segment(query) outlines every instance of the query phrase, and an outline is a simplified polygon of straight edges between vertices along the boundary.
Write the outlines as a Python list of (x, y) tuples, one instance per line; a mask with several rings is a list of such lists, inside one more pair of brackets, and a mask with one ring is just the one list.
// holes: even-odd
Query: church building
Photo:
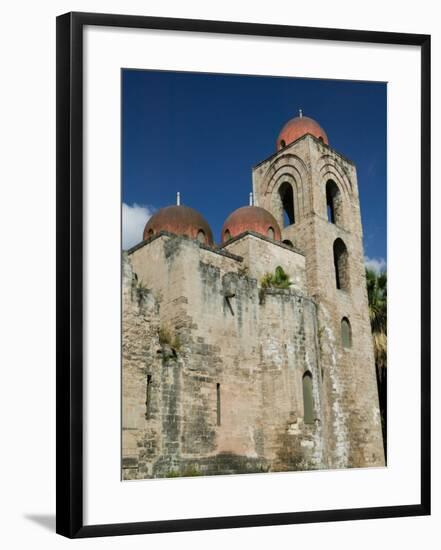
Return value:
[(253, 168), (250, 205), (240, 207), (225, 219), (219, 244), (215, 244), (209, 224), (199, 212), (179, 202), (158, 211), (147, 221), (140, 243), (123, 253), (122, 276), (122, 479), (385, 466), (372, 339), (368, 309), (357, 176), (354, 164), (330, 146), (326, 133), (317, 122), (301, 114), (285, 123), (276, 141), (276, 152)]

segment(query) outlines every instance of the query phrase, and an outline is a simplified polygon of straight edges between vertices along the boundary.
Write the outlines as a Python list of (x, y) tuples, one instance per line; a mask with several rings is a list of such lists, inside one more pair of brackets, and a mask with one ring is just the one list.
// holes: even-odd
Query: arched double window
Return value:
[(338, 187), (333, 180), (328, 180), (326, 184), (326, 194), (327, 214), (327, 218), (329, 222), (334, 224), (341, 225), (343, 224), (343, 211), (342, 196)]
[(280, 198), (283, 214), (283, 224), (286, 228), (286, 226), (291, 225), (295, 223), (294, 198), (293, 188), (291, 184), (287, 182), (283, 182), (279, 188), (278, 193)]
[(306, 371), (303, 376), (302, 382), (303, 388), (303, 396), (304, 418), (304, 424), (313, 424), (314, 420), (313, 391), (312, 390), (312, 375), (310, 371)]
[(336, 284), (336, 289), (349, 290), (349, 269), (348, 252), (346, 246), (341, 238), (337, 238), (334, 242), (333, 247), (333, 256), (335, 272)]
[(343, 348), (348, 349), (352, 347), (352, 335), (351, 326), (348, 318), (344, 317), (341, 321), (341, 337)]

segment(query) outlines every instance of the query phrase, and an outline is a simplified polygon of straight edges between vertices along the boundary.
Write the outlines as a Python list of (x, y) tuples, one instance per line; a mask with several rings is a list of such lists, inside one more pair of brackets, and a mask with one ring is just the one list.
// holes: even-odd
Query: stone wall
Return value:
[[(187, 238), (163, 233), (133, 248), (123, 263), (123, 433), (122, 466), (124, 479), (311, 469), (384, 466), (384, 460), (372, 341), (369, 321), (356, 170), (351, 162), (308, 134), (261, 163), (253, 171), (254, 202), (273, 213), (283, 228), (282, 239), (292, 242), (292, 248), (247, 231), (216, 250)], [(260, 287), (263, 275), (281, 265), (294, 283), (288, 290)], [(295, 223), (285, 227), (279, 188), (283, 183), (292, 185)], [(341, 239), (347, 251), (347, 262), (340, 262), (342, 288), (337, 288), (333, 250), (336, 239)], [(326, 190), (329, 179), (335, 184), (339, 211), (334, 223), (328, 220)], [(350, 323), (351, 345), (343, 343), (341, 329), (342, 318)], [(311, 383), (312, 395), (304, 393)]]
[(259, 282), (266, 273), (274, 273), (277, 266), (281, 266), (290, 277), (293, 288), (300, 293), (306, 293), (305, 260), (304, 255), (292, 248), (259, 235), (251, 233), (246, 233), (241, 236), (231, 240), (224, 244), (222, 249), (242, 257), (243, 259), (243, 265), (248, 275)]
[(159, 309), (158, 304), (151, 291), (140, 285), (136, 279), (127, 256), (124, 253), (122, 275), (122, 330), (122, 458), (123, 476), (126, 480), (151, 474), (151, 460), (157, 453), (162, 441), (162, 429), (155, 414), (152, 415), (152, 420), (147, 421), (146, 414), (147, 383), (148, 375), (152, 376), (153, 385), (151, 409), (153, 413), (159, 409), (162, 388), (158, 381), (162, 366), (159, 352), (162, 350), (159, 342)]
[[(317, 304), (317, 317), (321, 368), (323, 372), (323, 406), (327, 420), (324, 435), (331, 467), (383, 466), (384, 460), (372, 340), (368, 311), (360, 210), (356, 171), (353, 164), (331, 148), (310, 135), (306, 135), (257, 166), (253, 173), (255, 202), (281, 217), (278, 190), (285, 181), (293, 185), (296, 216), (295, 223), (282, 228), (282, 239), (288, 239), (305, 255), (307, 291)], [(347, 288), (337, 289), (334, 261), (334, 242), (340, 238), (346, 247), (348, 260), (339, 276)], [(326, 186), (331, 179), (339, 193), (338, 201), (339, 215), (334, 224), (328, 220)], [(348, 319), (352, 330), (352, 345), (348, 350), (342, 346), (341, 323), (344, 317)]]
[[(123, 335), (123, 388), (124, 410), (137, 410), (138, 425), (124, 425), (125, 439), (136, 440), (136, 446), (123, 445), (123, 477), (127, 479), (183, 475), (218, 474), (318, 468), (328, 466), (321, 436), (323, 420), (321, 379), (317, 353), (316, 306), (311, 300), (295, 290), (260, 290), (256, 280), (244, 273), (242, 259), (208, 250), (190, 239), (163, 236), (130, 253), (130, 261), (125, 267), (125, 289), (131, 284), (135, 289), (123, 294), (123, 323), (127, 325)], [(314, 393), (314, 423), (303, 423), (302, 376), (307, 370), (312, 373)], [(137, 301), (141, 281), (149, 300), (149, 315), (141, 314)], [(286, 254), (298, 257), (299, 280), (304, 280), (302, 256), (287, 249)], [(142, 345), (137, 356), (133, 355), (140, 345), (135, 340), (149, 338), (149, 346)], [(144, 333), (130, 328), (145, 322)], [(150, 387), (148, 412), (146, 401), (147, 383)], [(135, 359), (143, 364), (135, 369)]]

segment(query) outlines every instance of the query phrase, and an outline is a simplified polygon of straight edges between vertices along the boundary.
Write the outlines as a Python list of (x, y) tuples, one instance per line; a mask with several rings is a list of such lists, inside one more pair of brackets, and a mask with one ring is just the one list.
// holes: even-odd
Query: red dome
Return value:
[(225, 243), (230, 239), (246, 231), (252, 231), (273, 239), (281, 241), (281, 232), (278, 223), (271, 213), (263, 208), (255, 206), (246, 206), (238, 209), (229, 215), (222, 228), (222, 242)]
[(329, 144), (328, 138), (325, 132), (315, 120), (305, 116), (300, 116), (292, 119), (287, 122), (279, 134), (276, 145), (276, 149), (279, 150), (300, 138), (306, 134), (311, 134), (318, 139), (322, 140), (325, 144)]
[(212, 233), (210, 227), (202, 215), (192, 208), (182, 205), (173, 205), (161, 209), (154, 214), (148, 221), (144, 229), (143, 238), (145, 240), (162, 231), (166, 231), (178, 235), (184, 235), (197, 240), (206, 244), (213, 244)]

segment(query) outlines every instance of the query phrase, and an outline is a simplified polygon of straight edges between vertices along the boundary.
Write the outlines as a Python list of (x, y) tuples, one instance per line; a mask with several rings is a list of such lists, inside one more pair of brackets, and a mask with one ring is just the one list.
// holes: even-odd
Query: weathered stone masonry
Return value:
[[(124, 331), (123, 360), (124, 413), (123, 418), (123, 469), (125, 479), (192, 473), (222, 473), (292, 469), (300, 464), (315, 467), (321, 465), (321, 448), (316, 442), (320, 424), (319, 418), (320, 398), (316, 395), (317, 421), (309, 427), (302, 423), (302, 377), (306, 366), (318, 378), (315, 304), (299, 290), (268, 290), (262, 293), (256, 280), (244, 274), (243, 263), (239, 258), (205, 251), (196, 241), (164, 235), (124, 259), (124, 279), (123, 326), (134, 326), (137, 330)], [(147, 252), (150, 246), (155, 247), (155, 262), (145, 262), (140, 250)], [(220, 426), (217, 415), (218, 383), (220, 388)], [(149, 404), (146, 403), (148, 375), (150, 379)], [(281, 249), (288, 256), (300, 256), (291, 250)], [(247, 234), (243, 242), (258, 238)], [(160, 342), (160, 333), (166, 333), (166, 341)], [(142, 413), (134, 417), (135, 404)], [(142, 289), (152, 285), (157, 292)], [(136, 280), (131, 264), (136, 268)], [(209, 264), (210, 254), (215, 257)], [(159, 268), (162, 260), (165, 269)]]
[[(282, 243), (250, 230), (228, 238), (218, 247), (200, 241), (198, 233), (187, 237), (163, 231), (155, 233), (123, 256), (122, 350), (123, 422), (122, 465), (123, 479), (352, 467), (383, 466), (384, 460), (364, 273), (361, 224), (355, 166), (317, 138), (308, 134), (287, 145), (253, 170), (254, 202), (272, 213), (282, 228)], [(292, 281), (289, 289), (261, 288), (262, 275), (273, 271), (281, 265)], [(342, 320), (350, 336), (342, 337)], [(295, 217), (285, 224), (286, 210)]]

